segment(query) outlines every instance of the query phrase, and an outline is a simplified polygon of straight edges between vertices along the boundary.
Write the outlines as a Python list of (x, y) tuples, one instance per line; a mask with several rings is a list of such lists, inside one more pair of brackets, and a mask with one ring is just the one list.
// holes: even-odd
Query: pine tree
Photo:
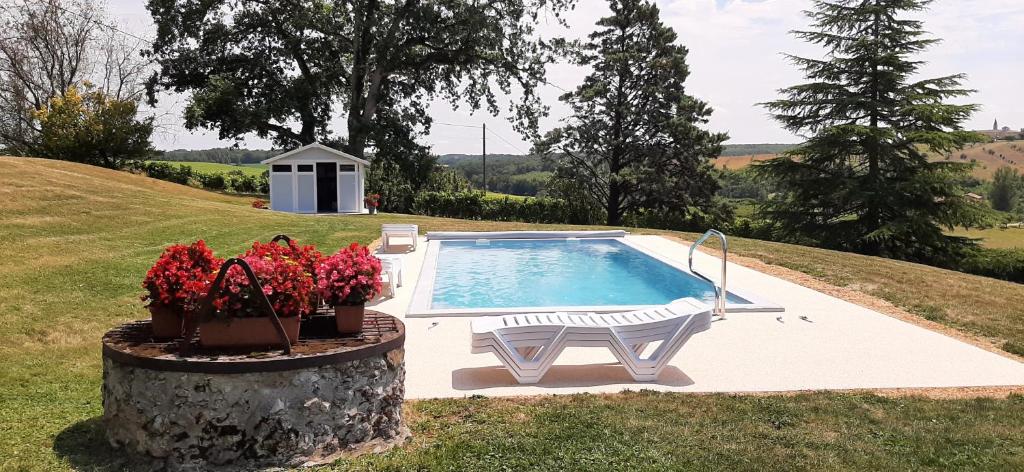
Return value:
[(929, 162), (926, 152), (945, 154), (979, 138), (976, 134), (962, 130), (961, 124), (977, 109), (977, 105), (956, 105), (945, 102), (974, 92), (962, 87), (963, 74), (920, 80), (914, 77), (923, 63), (914, 57), (939, 40), (927, 37), (920, 21), (906, 18), (908, 13), (924, 11), (931, 0), (818, 0), (807, 14), (812, 21), (812, 31), (795, 31), (796, 36), (827, 50), (824, 59), (789, 56), (811, 82), (782, 89), (783, 98), (764, 104), (788, 130), (808, 138), (804, 143), (779, 158), (760, 165), (757, 172), (777, 182), (781, 193), (761, 210), (777, 224), (777, 231), (785, 239), (813, 242), (826, 247), (925, 262), (942, 263), (971, 242), (945, 236), (941, 228), (973, 224), (984, 216), (976, 205), (970, 205), (955, 180), (969, 171), (970, 165), (945, 161)]
[(727, 136), (702, 129), (713, 110), (705, 103), (687, 94), (684, 85), (690, 71), (686, 63), (687, 49), (677, 43), (677, 34), (660, 21), (658, 7), (645, 0), (610, 0), (612, 15), (599, 20), (597, 31), (591, 34), (576, 59), (577, 63), (594, 69), (577, 89), (562, 96), (561, 100), (569, 104), (573, 112), (562, 127), (549, 132), (538, 144), (539, 153), (560, 156), (560, 166), (556, 171), (556, 179), (582, 193), (584, 199), (605, 210), (607, 225), (621, 225), (625, 215), (644, 210), (660, 210), (684, 217), (694, 210), (712, 210), (714, 194), (718, 186), (711, 173), (710, 160), (718, 155)]

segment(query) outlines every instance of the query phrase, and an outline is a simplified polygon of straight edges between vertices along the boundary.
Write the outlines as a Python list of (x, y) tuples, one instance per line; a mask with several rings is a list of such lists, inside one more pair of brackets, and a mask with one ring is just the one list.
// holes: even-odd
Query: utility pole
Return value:
[(486, 149), (486, 123), (483, 123), (482, 128), (482, 157), (483, 179), (483, 183), (484, 193), (486, 194), (488, 190), (487, 178), (486, 163), (487, 154)]

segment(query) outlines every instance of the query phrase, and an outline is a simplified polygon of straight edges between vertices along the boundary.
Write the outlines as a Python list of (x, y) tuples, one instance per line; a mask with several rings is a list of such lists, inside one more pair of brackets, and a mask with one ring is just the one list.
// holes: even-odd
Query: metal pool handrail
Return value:
[[(727, 266), (728, 244), (726, 236), (720, 231), (712, 229), (707, 231), (695, 242), (690, 246), (688, 259), (690, 272), (712, 285), (715, 291), (715, 299), (714, 314), (721, 318), (725, 318), (725, 312), (727, 295), (726, 286), (727, 275), (726, 270)], [(693, 255), (696, 249), (708, 239), (715, 235), (721, 242), (722, 255), (721, 276), (721, 281), (720, 285), (716, 284), (713, 280), (696, 271), (693, 266)]]

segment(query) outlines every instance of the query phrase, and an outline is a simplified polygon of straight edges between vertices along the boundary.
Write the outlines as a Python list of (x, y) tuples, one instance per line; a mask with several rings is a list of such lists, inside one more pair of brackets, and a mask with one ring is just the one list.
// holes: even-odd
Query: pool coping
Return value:
[[(439, 252), (441, 243), (447, 240), (505, 239), (528, 240), (575, 239), (603, 239), (616, 240), (675, 269), (694, 276), (688, 267), (665, 257), (627, 238), (628, 233), (624, 231), (552, 231), (548, 232), (483, 232), (427, 233), (427, 246), (423, 263), (406, 314), (409, 318), (426, 317), (464, 317), (505, 315), (509, 314), (562, 312), (579, 313), (583, 312), (608, 313), (648, 309), (659, 305), (557, 306), (531, 307), (471, 308), (455, 308), (435, 309), (431, 308)], [(727, 304), (725, 313), (783, 313), (786, 309), (755, 293), (742, 289), (738, 290), (728, 289), (728, 292), (750, 302), (749, 304)]]

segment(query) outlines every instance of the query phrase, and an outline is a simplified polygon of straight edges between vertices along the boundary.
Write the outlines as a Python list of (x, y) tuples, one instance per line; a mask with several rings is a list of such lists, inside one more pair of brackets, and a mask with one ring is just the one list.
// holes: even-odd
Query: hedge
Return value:
[(257, 176), (250, 175), (238, 170), (227, 172), (199, 172), (186, 165), (181, 165), (159, 162), (135, 161), (128, 165), (125, 170), (145, 175), (152, 178), (215, 191), (224, 191), (248, 194), (261, 194), (265, 195), (269, 193), (269, 184), (267, 172)]
[(520, 199), (505, 198), (495, 199), (484, 198), (483, 192), (423, 192), (416, 195), (411, 206), (411, 213), (422, 215), (475, 220), (508, 221), (539, 223), (582, 224), (580, 225), (596, 224), (600, 222), (600, 216), (586, 208), (573, 205), (563, 200), (543, 197)]

